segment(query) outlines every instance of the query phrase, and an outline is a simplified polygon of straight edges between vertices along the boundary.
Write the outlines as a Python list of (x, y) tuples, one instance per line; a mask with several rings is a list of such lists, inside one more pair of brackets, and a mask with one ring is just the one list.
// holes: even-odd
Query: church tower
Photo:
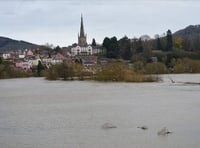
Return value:
[(87, 42), (86, 35), (84, 31), (83, 18), (81, 14), (81, 18), (80, 31), (78, 34), (78, 45), (74, 47), (71, 48), (71, 55), (74, 56), (86, 56), (93, 55), (93, 50), (92, 46), (88, 45)]
[(78, 45), (81, 46), (87, 46), (86, 36), (84, 32), (83, 18), (81, 14), (81, 20), (80, 33), (78, 36)]

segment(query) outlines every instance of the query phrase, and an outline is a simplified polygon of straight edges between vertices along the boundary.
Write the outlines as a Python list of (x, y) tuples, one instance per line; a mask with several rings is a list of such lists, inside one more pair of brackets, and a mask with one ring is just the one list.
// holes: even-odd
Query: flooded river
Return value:
[[(32, 78), (18, 79), (0, 80), (0, 147), (3, 148), (196, 148), (200, 146), (200, 85), (190, 84), (186, 84), (183, 82), (194, 82), (200, 83), (200, 74), (191, 75), (187, 74), (179, 75), (162, 75), (164, 82), (148, 83), (107, 83), (84, 81), (48, 81), (41, 78)], [(164, 127), (166, 127), (172, 134), (162, 135), (157, 135), (158, 131)], [(101, 127), (106, 123), (113, 124), (117, 128), (104, 129)], [(148, 130), (142, 130), (137, 126), (147, 126)], [(175, 83), (171, 83), (172, 79)]]

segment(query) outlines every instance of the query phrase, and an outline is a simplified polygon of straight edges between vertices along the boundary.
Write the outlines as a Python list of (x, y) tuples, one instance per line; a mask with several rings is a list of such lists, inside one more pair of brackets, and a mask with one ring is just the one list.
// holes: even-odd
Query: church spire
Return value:
[(83, 18), (81, 13), (81, 22), (80, 33), (80, 37), (84, 37), (85, 36), (84, 31)]
[(81, 22), (80, 31), (80, 35), (78, 37), (78, 44), (81, 46), (86, 46), (87, 45), (86, 36), (84, 32), (83, 18), (81, 13)]

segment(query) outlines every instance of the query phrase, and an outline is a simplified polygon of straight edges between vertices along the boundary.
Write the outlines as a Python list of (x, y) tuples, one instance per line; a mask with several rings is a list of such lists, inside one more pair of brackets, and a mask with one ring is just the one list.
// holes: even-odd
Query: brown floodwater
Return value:
[[(186, 84), (183, 82), (191, 82), (200, 83), (200, 74), (182, 74), (180, 75), (162, 75), (164, 82), (148, 83), (107, 83), (88, 81), (48, 81), (41, 78), (10, 79), (6, 80), (0, 80), (0, 147), (3, 148), (196, 148), (200, 146), (200, 85), (196, 84)], [(172, 134), (162, 135), (156, 134), (165, 126)], [(107, 122), (117, 128), (101, 128)], [(140, 129), (139, 126), (147, 126), (147, 130)], [(175, 83), (170, 82), (172, 78)]]

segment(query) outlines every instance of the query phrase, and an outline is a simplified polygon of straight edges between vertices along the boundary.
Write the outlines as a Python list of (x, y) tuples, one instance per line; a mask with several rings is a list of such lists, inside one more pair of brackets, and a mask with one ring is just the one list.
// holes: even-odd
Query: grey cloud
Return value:
[(200, 12), (200, 1), (177, 0), (173, 1), (161, 0), (123, 0), (125, 1), (117, 0), (104, 1), (94, 0), (21, 0), (9, 0), (5, 1), (0, 0), (0, 16), (2, 21), (0, 22), (1, 34), (18, 39), (29, 40), (41, 44), (48, 42), (55, 44), (55, 45), (60, 44), (61, 46), (65, 46), (77, 42), (77, 34), (79, 30), (81, 12), (83, 13), (84, 19), (85, 29), (88, 35), (88, 42), (90, 42), (92, 38), (96, 38), (97, 42), (101, 42), (105, 36), (111, 36), (115, 35), (119, 38), (126, 34), (130, 37), (136, 36), (138, 37), (143, 34), (148, 34), (152, 36), (163, 33), (168, 29), (175, 31), (184, 27), (190, 24), (195, 24), (199, 23), (197, 19)]

